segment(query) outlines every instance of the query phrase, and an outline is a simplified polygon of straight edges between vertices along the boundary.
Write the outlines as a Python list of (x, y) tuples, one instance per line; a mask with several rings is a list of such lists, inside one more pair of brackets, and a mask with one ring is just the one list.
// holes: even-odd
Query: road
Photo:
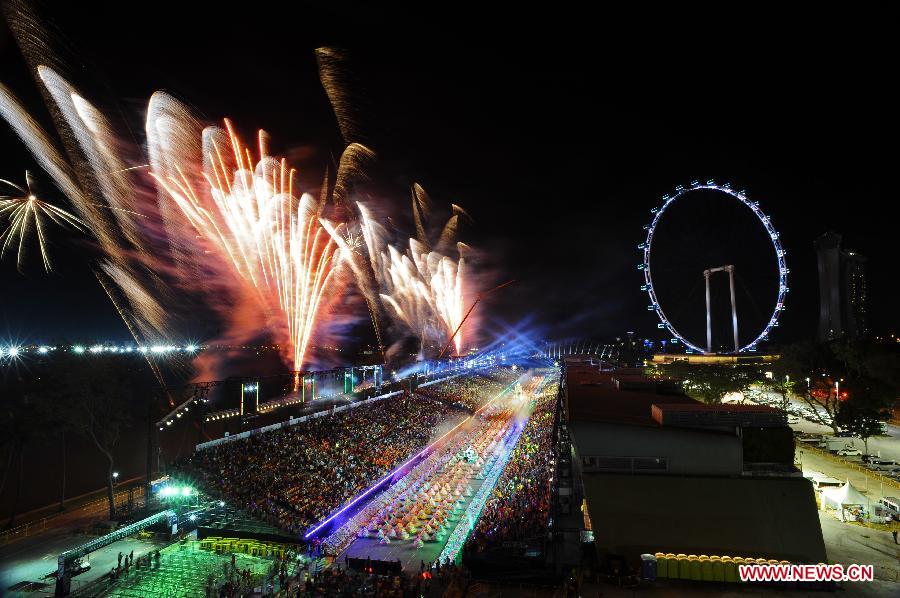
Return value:
[(873, 529), (841, 522), (829, 514), (820, 512), (820, 521), (826, 545), (827, 556), (833, 562), (843, 564), (873, 564), (875, 568), (875, 576), (878, 580), (894, 582), (896, 590), (900, 595), (900, 560), (900, 546), (894, 543), (890, 532)]
[[(887, 435), (871, 437), (868, 442), (869, 454), (874, 454), (886, 459), (890, 459), (900, 462), (900, 425), (886, 424)], [(798, 423), (789, 425), (793, 430), (806, 433), (815, 433), (832, 435), (833, 431), (830, 427), (799, 417)], [(846, 441), (863, 452), (865, 448), (863, 441), (856, 438), (845, 438)], [(738, 401), (745, 398), (741, 393), (735, 393), (726, 397), (726, 401)], [(810, 407), (803, 401), (791, 397), (791, 404), (798, 407), (805, 408)], [(768, 392), (764, 393), (769, 399), (780, 401), (780, 396), (775, 393)], [(748, 396), (746, 400), (751, 400)]]
[[(51, 530), (44, 534), (24, 539), (0, 549), (0, 596), (53, 596), (55, 579), (46, 577), (56, 569), (58, 554), (80, 545), (96, 537)], [(119, 551), (126, 555), (133, 550), (136, 558), (165, 545), (133, 538), (127, 538), (89, 554), (88, 560), (91, 564), (91, 570), (72, 579), (72, 590), (107, 573), (116, 566)], [(47, 585), (38, 592), (26, 594), (13, 591), (9, 588), (21, 582), (39, 582)]]
[(884, 496), (895, 496), (898, 492), (896, 487), (884, 484), (861, 471), (841, 464), (812, 451), (797, 447), (797, 456), (801, 463), (803, 472), (817, 471), (839, 480), (845, 481), (849, 480), (854, 487), (868, 498), (873, 505)]

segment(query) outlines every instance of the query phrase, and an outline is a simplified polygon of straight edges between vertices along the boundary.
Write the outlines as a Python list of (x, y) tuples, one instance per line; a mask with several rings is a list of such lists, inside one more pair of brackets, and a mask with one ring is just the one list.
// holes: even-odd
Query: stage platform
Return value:
[(337, 551), (339, 562), (346, 557), (400, 562), (405, 571), (418, 572), (424, 562), (427, 568), (437, 560), (459, 525), (458, 540), (466, 537), (469, 528), (477, 519), (491, 488), (483, 488), (484, 484), (493, 484), (506, 463), (506, 458), (528, 416), (526, 403), (519, 397), (509, 395), (504, 391), (483, 415), (470, 418), (459, 432), (425, 458), (402, 479), (376, 497), (361, 511), (335, 531), (325, 542)]
[[(395, 539), (389, 544), (381, 544), (379, 538), (358, 538), (340, 556), (338, 560), (342, 561), (346, 555), (352, 558), (368, 558), (387, 561), (393, 561), (400, 560), (403, 570), (407, 572), (418, 572), (423, 560), (427, 568), (437, 559), (446, 544), (449, 533), (441, 540), (425, 542), (423, 546), (417, 548), (414, 543), (414, 537), (407, 540)], [(465, 514), (466, 510), (484, 482), (484, 473), (493, 462), (492, 458), (481, 470), (477, 476), (468, 478), (473, 494), (465, 497), (465, 502), (462, 509), (449, 518), (451, 531)]]

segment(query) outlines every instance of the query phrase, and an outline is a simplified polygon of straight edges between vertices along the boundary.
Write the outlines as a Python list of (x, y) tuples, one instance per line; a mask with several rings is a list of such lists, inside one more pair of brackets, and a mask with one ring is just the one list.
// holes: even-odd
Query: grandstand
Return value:
[[(540, 539), (547, 524), (548, 458), (543, 452), (553, 421), (557, 376), (527, 375), (512, 368), (498, 367), (482, 372), (465, 374), (381, 400), (250, 433), (244, 437), (200, 448), (175, 476), (194, 479), (209, 501), (191, 517), (191, 539), (163, 549), (160, 564), (132, 570), (130, 576), (106, 575), (106, 596), (167, 596), (239, 595), (247, 589), (305, 583), (311, 554), (368, 558), (401, 562), (405, 572), (419, 571), (421, 561), (430, 565), (450, 550), (456, 563), (478, 517), (488, 517), (475, 532), (480, 546), (508, 544), (510, 529), (496, 537), (496, 517), (517, 517), (531, 509), (527, 533)], [(493, 489), (497, 480), (506, 495), (520, 476), (537, 475), (524, 500), (499, 500)], [(313, 585), (366, 584), (347, 574), (334, 579), (316, 576)], [(317, 535), (314, 530), (340, 513), (340, 518)], [(536, 407), (531, 422), (518, 424), (516, 415), (528, 417)], [(279, 580), (280, 564), (288, 562)]]
[(416, 390), (416, 394), (473, 412), (483, 407), (485, 403), (502, 391), (518, 378), (520, 372), (507, 368), (493, 368), (489, 370), (460, 376), (456, 376), (428, 385), (423, 385)]
[[(150, 597), (277, 595), (332, 595), (392, 588), (395, 582), (419, 596), (455, 584), (463, 546), (472, 552), (474, 544), (465, 542), (475, 532), (480, 556), (498, 556), (495, 548), (546, 536), (549, 459), (546, 452), (558, 377), (502, 367), (476, 373), (464, 373), (412, 391), (397, 391), (378, 399), (358, 403), (199, 446), (193, 456), (172, 470), (148, 507), (152, 518), (166, 512), (166, 518), (142, 527), (138, 538), (124, 526), (111, 533), (104, 549), (71, 560), (72, 593), (85, 596)], [(526, 513), (525, 538), (499, 520), (518, 519)], [(522, 494), (515, 490), (518, 478), (535, 477)]]

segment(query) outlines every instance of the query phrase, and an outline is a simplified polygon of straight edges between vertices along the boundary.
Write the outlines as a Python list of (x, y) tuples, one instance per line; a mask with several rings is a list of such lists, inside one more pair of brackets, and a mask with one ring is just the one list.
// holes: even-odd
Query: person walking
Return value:
[(895, 544), (898, 544), (898, 532), (897, 530), (893, 530), (892, 533), (893, 539)]
[(118, 566), (121, 566), (122, 561), (123, 557), (123, 553), (120, 551), (118, 554)]

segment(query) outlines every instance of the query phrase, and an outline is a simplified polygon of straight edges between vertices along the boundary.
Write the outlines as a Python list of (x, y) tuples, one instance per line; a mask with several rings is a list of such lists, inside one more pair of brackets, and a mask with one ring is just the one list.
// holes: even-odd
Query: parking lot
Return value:
[[(844, 587), (853, 590), (854, 595), (896, 595), (900, 573), (900, 546), (894, 544), (889, 526), (868, 527), (859, 524), (840, 522), (831, 511), (820, 511), (820, 522), (827, 555), (830, 561), (843, 564), (858, 563), (875, 565), (876, 584)], [(898, 496), (900, 490), (895, 486), (875, 480), (871, 475), (833, 457), (819, 452), (798, 447), (797, 456), (805, 474), (815, 471), (820, 472), (844, 482), (848, 481), (867, 498), (867, 511), (884, 496)]]
[[(858, 451), (860, 455), (852, 454), (842, 456), (851, 462), (866, 467), (861, 458), (866, 449), (866, 443), (855, 437), (835, 437), (832, 428), (817, 422), (811, 407), (801, 400), (791, 398), (788, 409), (790, 426), (795, 432), (807, 435), (819, 435), (833, 439), (830, 447), (818, 446), (823, 449), (841, 450), (848, 448)], [(900, 427), (890, 424), (885, 424), (885, 434), (868, 438), (868, 453), (883, 461), (894, 462), (898, 465), (884, 465), (871, 468), (878, 473), (896, 479), (900, 479)], [(744, 400), (780, 408), (781, 404), (781, 397), (775, 393), (751, 390), (743, 395), (734, 395), (728, 398), (732, 400)], [(827, 415), (819, 408), (819, 417), (827, 421)]]

